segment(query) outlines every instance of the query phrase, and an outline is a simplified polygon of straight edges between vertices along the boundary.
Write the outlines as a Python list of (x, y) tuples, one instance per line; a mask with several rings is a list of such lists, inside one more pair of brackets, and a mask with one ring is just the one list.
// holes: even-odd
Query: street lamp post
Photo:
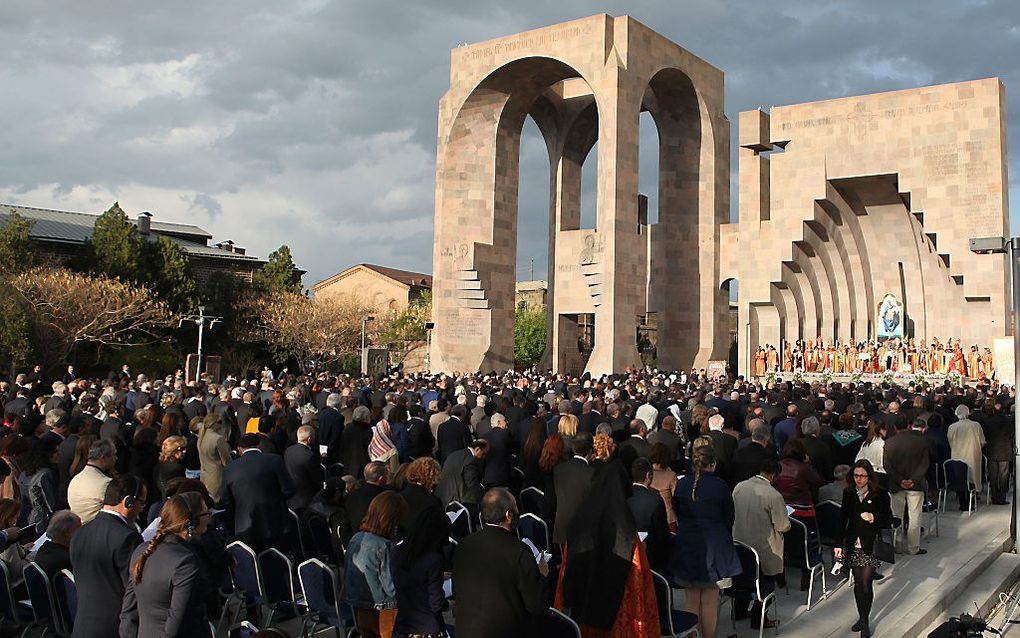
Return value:
[(196, 380), (201, 373), (201, 367), (203, 351), (203, 343), (204, 331), (207, 321), (210, 329), (218, 322), (222, 320), (222, 317), (205, 315), (205, 306), (199, 306), (199, 313), (196, 315), (188, 315), (180, 318), (178, 327), (181, 327), (185, 321), (194, 321), (198, 328), (197, 358), (196, 365)]
[(1020, 528), (1020, 510), (1017, 502), (1020, 497), (1020, 436), (1020, 411), (1016, 404), (1018, 397), (1016, 390), (1020, 381), (1020, 358), (1018, 348), (1020, 344), (1020, 237), (1007, 238), (1000, 237), (970, 239), (970, 250), (977, 254), (1008, 254), (1010, 265), (1011, 302), (1014, 361), (1014, 410), (1013, 475), (1014, 479), (1012, 505), (1011, 535), (1014, 553), (1020, 552), (1018, 540), (1018, 532)]
[(366, 338), (367, 334), (367, 322), (376, 320), (374, 316), (367, 315), (362, 317), (361, 348), (361, 374), (364, 375), (367, 371), (367, 363), (365, 355), (365, 351), (367, 346), (367, 342)]

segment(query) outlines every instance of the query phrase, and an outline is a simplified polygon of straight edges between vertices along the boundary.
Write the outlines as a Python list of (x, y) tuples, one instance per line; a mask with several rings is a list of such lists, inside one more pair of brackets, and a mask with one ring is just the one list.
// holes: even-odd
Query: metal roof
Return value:
[[(99, 216), (95, 214), (47, 209), (10, 204), (0, 204), (0, 226), (5, 225), (9, 216), (15, 212), (28, 219), (34, 221), (31, 234), (33, 239), (66, 243), (82, 244), (92, 236), (95, 223)], [(237, 253), (207, 244), (212, 235), (196, 225), (157, 221), (153, 220), (150, 227), (154, 236), (163, 236), (177, 244), (188, 254), (202, 257), (244, 261), (262, 262), (264, 261), (252, 255)]]

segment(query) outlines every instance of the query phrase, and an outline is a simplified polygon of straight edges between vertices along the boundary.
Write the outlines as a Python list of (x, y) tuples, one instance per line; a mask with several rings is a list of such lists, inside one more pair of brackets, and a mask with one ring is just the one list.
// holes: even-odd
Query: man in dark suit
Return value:
[(770, 447), (771, 434), (769, 426), (760, 419), (754, 419), (748, 424), (751, 434), (749, 444), (738, 448), (734, 454), (732, 468), (733, 483), (735, 485), (754, 476), (758, 475), (767, 460), (776, 460), (776, 454)]
[(28, 415), (31, 405), (30, 396), (31, 392), (31, 388), (23, 386), (17, 386), (15, 397), (9, 400), (4, 407), (4, 415), (12, 414), (24, 417)]
[(801, 421), (802, 441), (807, 452), (811, 464), (824, 483), (831, 483), (833, 476), (833, 468), (830, 447), (819, 439), (821, 427), (818, 417), (810, 416)]
[(344, 523), (341, 527), (341, 538), (345, 545), (349, 544), (350, 540), (358, 531), (372, 500), (381, 493), (393, 489), (389, 484), (390, 478), (387, 466), (384, 462), (374, 461), (367, 464), (364, 470), (364, 483), (349, 493), (344, 502), (346, 518)]
[(647, 440), (650, 446), (661, 443), (669, 449), (672, 458), (677, 459), (680, 453), (680, 449), (682, 441), (676, 431), (677, 425), (677, 421), (675, 417), (670, 414), (663, 418), (660, 428), (647, 436)]
[(738, 444), (738, 439), (722, 431), (726, 421), (721, 414), (709, 416), (709, 436), (712, 440), (717, 462), (716, 474), (732, 485), (733, 474), (732, 476), (733, 461)]
[(618, 450), (618, 456), (623, 463), (625, 468), (629, 468), (637, 458), (648, 458), (650, 452), (651, 446), (646, 438), (648, 427), (645, 421), (639, 418), (634, 418), (629, 425), (630, 437), (621, 443)]
[(249, 420), (261, 416), (262, 411), (259, 406), (255, 401), (255, 395), (251, 392), (245, 392), (242, 396), (242, 401), (235, 409), (235, 415), (238, 428), (242, 435), (245, 431)]
[(496, 487), (507, 487), (511, 485), (513, 462), (511, 456), (512, 436), (507, 426), (507, 422), (502, 414), (496, 413), (490, 419), (491, 429), (481, 437), (488, 445), (488, 449), (483, 466), (482, 482), (487, 488)]
[(326, 406), (318, 412), (318, 428), (316, 434), (319, 447), (325, 446), (327, 451), (326, 456), (327, 462), (332, 463), (338, 461), (340, 457), (340, 441), (344, 423), (344, 419), (338, 408), (343, 400), (340, 394), (332, 393), (326, 399)]
[(650, 565), (652, 569), (661, 573), (668, 566), (671, 541), (665, 503), (658, 491), (651, 489), (652, 476), (653, 476), (651, 463), (646, 458), (638, 458), (633, 463), (631, 469), (633, 493), (627, 500), (627, 504), (634, 517), (637, 531), (647, 533), (644, 541)]
[(288, 501), (288, 507), (299, 513), (308, 507), (315, 495), (323, 488), (325, 477), (315, 441), (315, 429), (311, 426), (305, 425), (298, 428), (297, 435), (297, 443), (288, 447), (284, 454), (285, 467), (294, 485), (294, 494)]
[(466, 448), (471, 441), (471, 433), (466, 421), (468, 412), (466, 406), (458, 404), (451, 409), (450, 418), (439, 426), (437, 434), (437, 440), (439, 448), (439, 460), (441, 464), (445, 462), (446, 458), (455, 451)]
[(127, 582), (131, 553), (143, 541), (135, 522), (146, 501), (146, 488), (142, 481), (131, 475), (122, 475), (111, 481), (106, 490), (103, 507), (94, 519), (76, 532), (70, 542), (70, 557), (78, 593), (78, 604), (72, 638), (108, 638), (119, 635), (120, 610)]
[(589, 464), (593, 446), (592, 436), (581, 433), (573, 437), (572, 446), (574, 455), (571, 459), (556, 466), (553, 472), (553, 488), (547, 495), (547, 510), (550, 520), (554, 521), (552, 539), (554, 543), (565, 544), (567, 536), (567, 528), (590, 489), (594, 471)]
[(37, 552), (29, 557), (32, 562), (36, 562), (51, 579), (65, 569), (72, 570), (72, 565), (70, 559), (70, 545), (73, 535), (82, 526), (80, 517), (68, 510), (62, 510), (55, 513), (51, 518), (46, 529), (47, 540), (43, 543)]
[(408, 433), (407, 438), (408, 444), (407, 453), (410, 458), (416, 458), (430, 456), (435, 445), (435, 440), (431, 430), (428, 424), (422, 417), (422, 409), (420, 405), (412, 405), (408, 409), (410, 415), (407, 426)]
[(544, 559), (537, 562), (529, 548), (520, 541), (512, 530), (519, 511), (514, 498), (506, 489), (490, 489), (483, 497), (480, 506), (482, 530), (462, 539), (455, 554), (453, 574), (453, 592), (456, 597), (458, 610), (455, 628), (456, 635), (491, 638), (511, 638), (540, 635), (536, 618), (546, 612), (551, 596), (548, 580), (548, 567)]
[(240, 456), (226, 467), (223, 480), (224, 486), (222, 501), (225, 507), (232, 515), (235, 536), (258, 552), (270, 547), (284, 549), (288, 544), (291, 518), (287, 510), (287, 501), (296, 492), (280, 455), (263, 453), (259, 448), (261, 438), (256, 433), (242, 436), (239, 446)]
[(579, 417), (578, 431), (588, 433), (594, 435), (598, 425), (609, 420), (604, 415), (604, 402), (597, 398), (592, 401), (584, 403), (582, 407), (582, 411)]
[(363, 477), (363, 467), (369, 463), (368, 447), (372, 439), (372, 432), (370, 423), (371, 417), (371, 411), (366, 406), (357, 406), (352, 413), (352, 422), (342, 429), (340, 440), (340, 458), (346, 472), (358, 478)]
[(481, 440), (476, 440), (469, 444), (467, 448), (451, 453), (443, 465), (441, 478), (436, 493), (445, 506), (453, 501), (457, 501), (473, 510), (481, 499), (484, 489), (482, 485), (480, 463), (485, 459), (488, 448), (488, 442)]

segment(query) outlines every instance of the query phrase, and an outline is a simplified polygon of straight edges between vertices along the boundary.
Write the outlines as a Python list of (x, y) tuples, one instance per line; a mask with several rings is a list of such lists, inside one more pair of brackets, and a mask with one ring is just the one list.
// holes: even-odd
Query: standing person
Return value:
[(230, 450), (228, 444), (229, 432), (219, 415), (214, 414), (205, 418), (200, 427), (197, 447), (201, 471), (201, 480), (213, 500), (218, 503), (223, 499), (223, 478), (225, 470), (231, 461)]
[(445, 507), (455, 500), (466, 506), (473, 517), (484, 490), (481, 480), (482, 474), (480, 466), (486, 457), (488, 450), (488, 443), (483, 440), (475, 440), (464, 450), (458, 450), (450, 454), (443, 465), (442, 476), (436, 492)]
[(199, 539), (208, 529), (210, 514), (201, 494), (194, 491), (171, 496), (160, 510), (160, 521), (156, 534), (151, 541), (138, 547), (132, 558), (130, 576), (121, 608), (119, 637), (124, 638), (159, 636), (169, 638), (211, 638), (205, 601), (214, 591), (199, 553)]
[(566, 542), (569, 525), (576, 514), (591, 487), (594, 471), (590, 464), (593, 448), (593, 443), (591, 435), (583, 433), (577, 435), (572, 442), (573, 448), (573, 457), (565, 462), (557, 464), (552, 471), (553, 481), (552, 489), (546, 492), (545, 515), (553, 521), (552, 542), (560, 545)]
[[(404, 541), (395, 548), (393, 558), (393, 580), (396, 593), (397, 614), (394, 625), (394, 633), (398, 636), (417, 636), (423, 638), (445, 638), (446, 634), (443, 612), (448, 606), (443, 590), (444, 576), (443, 556), (440, 552), (428, 549), (417, 539), (404, 534)], [(425, 530), (417, 528), (415, 534), (421, 535)]]
[(851, 631), (860, 632), (862, 638), (870, 638), (869, 618), (873, 600), (873, 579), (881, 561), (874, 555), (874, 543), (881, 530), (892, 524), (892, 517), (888, 494), (878, 486), (873, 469), (869, 461), (862, 459), (853, 465), (853, 486), (844, 491), (841, 509), (841, 517), (834, 550), (835, 558), (841, 561), (852, 570), (855, 600), (860, 619), (851, 627)]
[(869, 419), (867, 432), (863, 443), (856, 456), (855, 461), (865, 459), (872, 463), (879, 486), (892, 491), (888, 481), (887, 472), (884, 466), (884, 449), (886, 440), (891, 433), (889, 423), (893, 421), (905, 425), (906, 421), (902, 419), (893, 419), (883, 420), (874, 416)]
[(388, 420), (380, 419), (372, 428), (372, 437), (368, 447), (369, 461), (386, 463), (391, 473), (395, 474), (400, 465), (399, 452), (393, 438), (392, 430)]
[(483, 468), (482, 483), (487, 487), (510, 487), (513, 474), (513, 460), (511, 456), (511, 433), (507, 426), (507, 419), (498, 412), (491, 415), (489, 420), (490, 429), (481, 437), (488, 445)]
[(371, 412), (366, 406), (357, 406), (352, 413), (352, 422), (344, 427), (340, 436), (340, 458), (345, 471), (359, 479), (363, 477), (363, 469), (370, 461), (368, 449), (373, 437), (372, 427), (369, 423), (371, 416)]
[(78, 592), (78, 604), (72, 638), (110, 638), (119, 635), (120, 612), (128, 580), (132, 553), (143, 542), (135, 521), (146, 503), (146, 489), (142, 480), (130, 475), (125, 475), (112, 480), (107, 487), (102, 508), (92, 521), (82, 526), (71, 539), (70, 556)]
[[(962, 460), (967, 464), (969, 471), (969, 477), (979, 494), (982, 489), (982, 461), (983, 447), (986, 442), (985, 436), (980, 424), (969, 418), (970, 410), (966, 405), (958, 405), (955, 412), (958, 421), (949, 426), (947, 434), (950, 445), (952, 458)], [(957, 491), (960, 511), (965, 511), (969, 509), (969, 494), (965, 491)]]
[(992, 415), (985, 421), (984, 428), (987, 441), (985, 451), (988, 460), (988, 464), (991, 504), (1006, 504), (1010, 473), (1012, 462), (1012, 455), (1014, 440), (1014, 426), (1013, 421), (1005, 412), (1002, 400), (996, 400)]
[[(408, 510), (400, 524), (406, 538), (405, 543), (411, 545), (411, 550), (417, 553), (424, 553), (430, 551), (439, 551), (448, 544), (450, 525), (450, 520), (445, 514), (443, 504), (434, 493), (440, 480), (441, 470), (437, 461), (430, 457), (422, 457), (410, 463), (404, 475), (407, 485), (400, 491), (408, 505)], [(413, 546), (420, 543), (420, 547)]]
[(650, 487), (658, 492), (664, 503), (667, 516), (667, 521), (670, 533), (675, 533), (677, 526), (676, 516), (673, 507), (673, 499), (678, 479), (676, 472), (672, 469), (673, 457), (667, 445), (660, 443), (655, 443), (650, 450), (650, 458), (653, 475)]
[(187, 441), (182, 435), (172, 435), (163, 440), (158, 463), (154, 473), (154, 486), (158, 493), (160, 499), (166, 498), (167, 494), (166, 488), (168, 483), (175, 478), (182, 478), (186, 476), (183, 460), (186, 451)]
[(299, 514), (310, 505), (314, 496), (323, 488), (325, 477), (318, 452), (315, 448), (315, 428), (308, 425), (301, 425), (297, 431), (297, 442), (286, 449), (284, 453), (285, 466), (294, 486), (294, 493), (288, 501), (288, 506)]
[(716, 467), (715, 454), (712, 446), (703, 446), (692, 454), (693, 473), (680, 480), (677, 485), (674, 505), (678, 520), (678, 530), (671, 560), (671, 571), (674, 581), (686, 589), (686, 611), (699, 615), (700, 635), (706, 638), (715, 638), (718, 620), (718, 600), (720, 591), (732, 585), (732, 577), (741, 573), (741, 564), (734, 548), (731, 531), (735, 520), (733, 499), (728, 485), (714, 473)]
[(234, 535), (258, 552), (270, 547), (285, 548), (289, 545), (290, 517), (287, 510), (286, 502), (294, 493), (294, 488), (280, 455), (263, 453), (258, 447), (261, 438), (256, 434), (246, 434), (241, 439), (239, 445), (240, 456), (228, 466), (224, 474), (223, 506), (232, 513)]
[(103, 438), (94, 442), (89, 449), (87, 465), (71, 479), (68, 489), (69, 509), (79, 516), (84, 525), (93, 520), (104, 505), (107, 489), (112, 479), (112, 474), (118, 459), (116, 445), (111, 439)]
[(21, 470), (21, 492), (23, 496), (23, 507), (26, 503), (29, 507), (27, 523), (44, 527), (52, 513), (59, 508), (58, 500), (58, 483), (55, 465), (57, 458), (57, 447), (53, 440), (41, 439), (25, 454), (19, 458), (19, 466)]
[(436, 438), (439, 451), (439, 460), (442, 464), (449, 455), (458, 450), (465, 449), (472, 439), (471, 431), (465, 421), (468, 413), (466, 406), (459, 404), (451, 408), (450, 418), (444, 421), (438, 428)]
[(359, 530), (370, 505), (374, 498), (385, 491), (391, 490), (389, 472), (387, 466), (380, 462), (371, 462), (364, 469), (364, 482), (349, 493), (344, 500), (344, 516), (340, 531), (341, 540), (345, 546), (349, 545), (351, 537)]
[[(764, 591), (770, 591), (774, 586), (774, 578), (784, 571), (784, 533), (792, 528), (783, 497), (771, 484), (779, 472), (779, 464), (772, 458), (763, 463), (758, 474), (741, 482), (734, 488), (733, 497), (735, 512), (735, 521), (733, 529), (733, 538), (755, 549), (761, 562), (761, 578)], [(734, 600), (736, 619), (751, 617), (751, 628), (760, 630), (762, 614), (761, 604), (756, 602), (752, 610), (748, 610), (749, 599)], [(765, 618), (765, 628), (775, 628), (776, 621)]]
[[(924, 554), (928, 551), (920, 547), (921, 519), (924, 501), (927, 493), (926, 481), (929, 464), (929, 439), (924, 435), (925, 421), (917, 417), (909, 428), (903, 427), (885, 443), (884, 462), (887, 471), (888, 487), (892, 514), (903, 521), (906, 533), (899, 535), (897, 551), (913, 554)], [(904, 426), (902, 419), (898, 425)]]
[(496, 488), (485, 493), (480, 504), (481, 530), (463, 539), (455, 552), (453, 574), (453, 591), (457, 601), (455, 628), (457, 635), (481, 638), (515, 638), (538, 635), (536, 617), (545, 613), (550, 601), (547, 564), (543, 558), (537, 562), (528, 547), (519, 540), (514, 532), (518, 517), (518, 507), (513, 497), (506, 489)]
[(633, 461), (631, 469), (632, 487), (632, 495), (625, 500), (635, 522), (637, 532), (647, 533), (644, 542), (649, 563), (654, 570), (663, 572), (668, 565), (669, 554), (671, 547), (671, 538), (666, 508), (660, 493), (652, 487), (653, 477), (652, 465), (647, 459), (639, 458)]
[(387, 491), (376, 496), (371, 503), (360, 530), (352, 538), (345, 555), (345, 592), (349, 603), (354, 609), (362, 635), (371, 638), (391, 638), (397, 614), (397, 598), (391, 570), (390, 559), (393, 541), (400, 521), (405, 517), (409, 506), (397, 492)]

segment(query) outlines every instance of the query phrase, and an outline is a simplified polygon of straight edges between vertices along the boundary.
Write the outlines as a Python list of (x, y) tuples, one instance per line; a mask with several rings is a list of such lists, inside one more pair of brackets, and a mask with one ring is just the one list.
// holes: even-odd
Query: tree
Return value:
[(160, 237), (155, 245), (156, 250), (152, 251), (151, 265), (144, 274), (144, 278), (156, 296), (165, 302), (174, 312), (183, 313), (190, 311), (199, 304), (199, 290), (197, 282), (192, 274), (188, 258), (181, 247), (167, 237)]
[(301, 276), (294, 263), (291, 252), (288, 246), (284, 244), (269, 255), (268, 263), (253, 275), (253, 282), (256, 287), (265, 292), (285, 292), (297, 294), (301, 294), (302, 290)]
[(423, 346), (427, 339), (426, 322), (431, 321), (432, 311), (432, 290), (425, 290), (418, 299), (412, 301), (406, 309), (383, 327), (380, 341), (391, 346), (391, 352), (395, 353), (397, 363), (402, 363), (411, 352)]
[(279, 358), (284, 359), (294, 356), (307, 373), (315, 372), (343, 360), (345, 355), (359, 352), (361, 341), (362, 317), (373, 313), (373, 308), (356, 298), (338, 294), (314, 301), (296, 293), (280, 293), (273, 295), (263, 295), (250, 300), (248, 311), (257, 318), (257, 335), (266, 341)]
[(31, 232), (35, 222), (25, 218), (12, 209), (6, 223), (0, 230), (0, 274), (13, 275), (28, 269), (32, 267), (36, 254), (36, 243), (31, 237)]
[(137, 234), (134, 226), (116, 201), (113, 206), (97, 218), (92, 236), (86, 245), (84, 271), (135, 282), (143, 281), (148, 270), (144, 257), (144, 244)]
[(99, 346), (133, 346), (150, 342), (162, 336), (162, 331), (173, 324), (173, 316), (165, 304), (154, 299), (147, 289), (105, 277), (84, 275), (60, 269), (36, 269), (19, 274), (11, 280), (11, 287), (17, 291), (26, 310), (28, 322), (32, 328), (40, 357), (48, 368), (67, 360), (76, 346), (83, 343)]
[(518, 308), (515, 315), (514, 332), (514, 356), (515, 362), (527, 366), (536, 365), (540, 362), (545, 349), (546, 341), (547, 319), (545, 307), (537, 309)]

